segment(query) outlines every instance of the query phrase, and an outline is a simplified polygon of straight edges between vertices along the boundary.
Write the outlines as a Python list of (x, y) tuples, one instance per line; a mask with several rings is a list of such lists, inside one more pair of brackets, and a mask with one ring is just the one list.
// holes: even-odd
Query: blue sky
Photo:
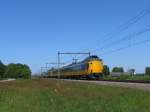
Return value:
[[(133, 47), (117, 52), (113, 53), (109, 53), (105, 55), (101, 55), (105, 51), (109, 52), (113, 49), (116, 49), (120, 47), (118, 44), (110, 48), (106, 48), (103, 50), (99, 50), (100, 47), (112, 41), (133, 33), (137, 31), (145, 28), (145, 26), (149, 25), (150, 14), (146, 15), (135, 24), (128, 29), (122, 32), (118, 36), (116, 28), (127, 21), (135, 16), (145, 8), (150, 6), (150, 0), (86, 0), (1, 0), (0, 3), (0, 60), (7, 64), (12, 62), (19, 63), (17, 62), (28, 64), (32, 69), (34, 73), (39, 71), (41, 66), (44, 66), (44, 62), (53, 62), (57, 61), (57, 51), (68, 52), (93, 51), (94, 48), (97, 51), (93, 53), (99, 56), (103, 59), (104, 63), (111, 67), (116, 66), (122, 66), (126, 68), (135, 68), (139, 72), (143, 72), (145, 66), (150, 66), (149, 55), (150, 57), (149, 46), (150, 48), (150, 43), (145, 43), (145, 44)], [(134, 38), (131, 43), (149, 38), (149, 32), (139, 36), (139, 38)], [(107, 37), (106, 34), (115, 34), (110, 40), (104, 41)], [(64, 62), (71, 59), (70, 55), (62, 57)], [(123, 46), (128, 44), (128, 42), (120, 44)]]

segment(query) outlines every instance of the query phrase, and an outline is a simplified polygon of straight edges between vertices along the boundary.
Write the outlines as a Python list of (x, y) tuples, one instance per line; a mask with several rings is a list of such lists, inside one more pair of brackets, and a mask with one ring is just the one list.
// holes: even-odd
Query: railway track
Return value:
[(98, 79), (91, 79), (87, 81), (105, 81), (114, 82), (118, 82), (131, 83), (145, 83), (146, 85), (146, 83), (149, 84), (150, 84), (150, 80), (112, 80)]
[[(69, 80), (77, 80), (90, 81), (105, 81), (114, 82), (118, 82), (131, 83), (141, 83), (150, 84), (150, 80), (111, 80), (107, 79), (109, 80), (105, 79), (85, 79), (77, 78), (79, 79), (73, 78), (61, 78), (60, 79)], [(59, 78), (53, 78), (55, 79), (59, 79)]]
[(134, 81), (128, 81), (124, 80), (123, 82), (123, 79), (121, 83), (121, 81), (110, 81), (106, 80), (108, 81), (104, 80), (106, 81), (102, 80), (104, 81), (100, 80), (76, 80), (70, 79), (72, 80), (68, 79), (63, 79), (61, 80), (72, 82), (77, 82), (89, 84), (101, 85), (106, 86), (116, 86), (126, 88), (136, 89), (150, 91), (150, 82), (149, 81), (143, 82), (145, 81), (141, 82), (143, 81), (136, 81), (138, 82)]

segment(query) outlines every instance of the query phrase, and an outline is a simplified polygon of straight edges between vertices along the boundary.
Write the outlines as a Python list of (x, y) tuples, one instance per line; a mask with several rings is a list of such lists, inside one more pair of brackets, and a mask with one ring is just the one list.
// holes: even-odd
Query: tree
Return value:
[(0, 60), (0, 78), (3, 78), (4, 76), (5, 70), (5, 66)]
[(123, 73), (124, 71), (123, 67), (114, 67), (112, 71), (113, 72), (119, 72)]
[(103, 70), (103, 72), (104, 76), (108, 76), (110, 73), (109, 67), (106, 65), (104, 65)]
[(22, 64), (16, 64), (12, 63), (10, 64), (6, 67), (5, 76), (7, 78), (27, 78), (25, 79), (31, 78), (31, 72), (30, 68), (26, 65)]
[(146, 75), (150, 75), (150, 67), (146, 67), (145, 69), (145, 73)]

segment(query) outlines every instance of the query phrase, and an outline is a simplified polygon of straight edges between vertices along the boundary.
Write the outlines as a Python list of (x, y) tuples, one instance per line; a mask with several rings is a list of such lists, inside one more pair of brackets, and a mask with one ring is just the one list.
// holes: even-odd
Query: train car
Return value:
[(93, 55), (94, 56), (90, 56), (88, 57), (84, 60), (80, 62), (71, 64), (63, 67), (58, 70), (59, 69), (56, 69), (52, 71), (50, 71), (51, 73), (52, 74), (48, 76), (50, 77), (57, 78), (57, 77), (64, 78), (97, 78), (102, 77), (103, 69), (103, 63), (101, 59), (97, 56)]

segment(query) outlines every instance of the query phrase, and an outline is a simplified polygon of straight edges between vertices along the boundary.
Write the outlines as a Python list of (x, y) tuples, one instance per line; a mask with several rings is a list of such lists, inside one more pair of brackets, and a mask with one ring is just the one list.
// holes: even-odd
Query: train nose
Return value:
[(102, 62), (101, 64), (99, 61), (93, 61), (91, 62), (90, 63), (90, 67), (89, 72), (92, 73), (90, 72), (95, 73), (98, 74), (96, 73), (101, 73), (103, 68)]

